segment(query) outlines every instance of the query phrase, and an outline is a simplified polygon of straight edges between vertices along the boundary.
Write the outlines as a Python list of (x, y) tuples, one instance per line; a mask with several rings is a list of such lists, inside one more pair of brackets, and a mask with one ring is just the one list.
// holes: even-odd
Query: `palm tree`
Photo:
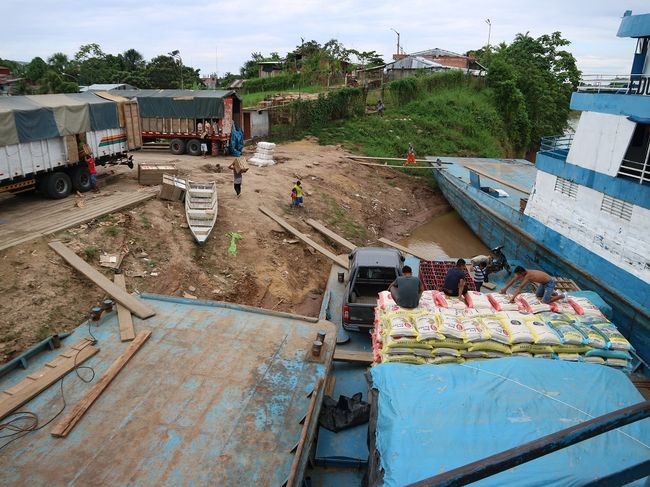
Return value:
[(61, 52), (57, 52), (50, 56), (47, 61), (49, 66), (58, 73), (65, 73), (69, 66), (70, 65), (70, 61), (67, 55)]

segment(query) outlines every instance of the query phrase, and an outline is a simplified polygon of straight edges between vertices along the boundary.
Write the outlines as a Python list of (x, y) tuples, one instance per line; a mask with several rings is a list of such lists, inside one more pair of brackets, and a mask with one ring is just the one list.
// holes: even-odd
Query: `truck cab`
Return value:
[(378, 293), (388, 289), (389, 285), (402, 273), (402, 265), (405, 259), (398, 250), (392, 249), (369, 247), (361, 247), (354, 250), (349, 256), (349, 275), (344, 294), (342, 320), (344, 329), (352, 331), (359, 331), (363, 329), (368, 329), (374, 326), (374, 309), (377, 303)]

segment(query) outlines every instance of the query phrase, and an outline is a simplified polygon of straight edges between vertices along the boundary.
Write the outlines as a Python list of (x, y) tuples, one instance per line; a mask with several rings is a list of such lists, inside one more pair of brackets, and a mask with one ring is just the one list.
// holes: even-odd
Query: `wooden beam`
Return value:
[[(116, 303), (119, 326), (120, 334), (120, 341), (129, 341), (135, 339), (135, 332), (131, 312), (119, 303)], [(114, 279), (114, 283), (122, 289), (126, 291), (126, 287), (124, 274), (115, 274)]]
[(347, 260), (338, 256), (321, 246), (310, 238), (292, 226), (283, 219), (265, 208), (259, 207), (260, 211), (268, 216), (275, 221), (286, 230), (293, 234), (298, 238), (312, 247), (345, 269), (349, 269), (349, 264)]
[(106, 372), (90, 389), (87, 393), (64, 418), (59, 421), (51, 431), (51, 435), (57, 437), (66, 437), (90, 407), (133, 356), (141, 347), (151, 335), (150, 330), (140, 332), (121, 355), (111, 365)]
[(296, 487), (302, 484), (302, 479), (297, 478), (298, 471), (300, 467), (302, 456), (310, 425), (321, 387), (323, 386), (324, 378), (320, 377), (317, 381), (311, 396), (306, 416), (304, 420), (303, 426), (298, 444), (292, 464), (287, 482), (286, 483), (286, 487)]
[(379, 242), (383, 243), (388, 246), (393, 247), (407, 254), (412, 255), (424, 261), (434, 260), (435, 259), (420, 254), (413, 250), (391, 241), (383, 237), (378, 239)]
[(138, 317), (144, 319), (155, 315), (155, 311), (151, 308), (126, 292), (108, 279), (95, 269), (79, 257), (60, 241), (49, 242), (49, 246), (55, 251), (74, 268), (83, 274), (99, 287)]
[(337, 347), (334, 352), (333, 360), (335, 361), (350, 362), (367, 364), (371, 364), (374, 360), (372, 352), (354, 351), (346, 351), (345, 349), (341, 349)]
[[(406, 162), (406, 158), (384, 157), (359, 156), (358, 156), (347, 156), (351, 159), (372, 160), (380, 160), (397, 161)], [(426, 159), (415, 159), (416, 162), (420, 162), (428, 164), (433, 163), (437, 163), (439, 162)], [(440, 160), (439, 164), (450, 164), (452, 163), (441, 161)], [(428, 165), (427, 168), (431, 168)]]
[(357, 246), (351, 242), (335, 233), (327, 228), (319, 222), (312, 219), (307, 219), (306, 223), (330, 239), (351, 251), (356, 250)]
[(45, 366), (36, 373), (28, 375), (25, 379), (14, 386), (0, 393), (0, 420), (40, 393), (98, 352), (98, 348), (94, 347), (90, 339), (83, 339), (71, 347), (66, 349), (54, 360), (45, 364)]
[(488, 173), (480, 169), (476, 166), (471, 164), (459, 163), (461, 165), (481, 176), (490, 179), (503, 185), (509, 187), (525, 194), (530, 194), (530, 189), (502, 179), (498, 176)]

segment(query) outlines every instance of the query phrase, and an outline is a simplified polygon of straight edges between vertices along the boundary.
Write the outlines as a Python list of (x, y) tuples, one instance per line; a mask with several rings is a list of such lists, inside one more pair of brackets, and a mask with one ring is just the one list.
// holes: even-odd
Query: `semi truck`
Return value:
[(119, 96), (137, 100), (142, 127), (142, 139), (145, 144), (163, 141), (169, 145), (170, 152), (177, 155), (186, 154), (197, 156), (201, 154), (201, 143), (206, 143), (210, 154), (226, 153), (233, 124), (241, 127), (242, 115), (242, 103), (238, 94), (232, 90), (178, 90), (166, 89), (156, 90), (146, 89), (144, 90), (118, 90)]
[(74, 191), (85, 192), (91, 189), (90, 175), (84, 155), (93, 155), (98, 166), (124, 164), (133, 167), (132, 156), (129, 151), (141, 148), (142, 140), (137, 101), (119, 97), (113, 94), (87, 93), (0, 97), (0, 192), (20, 193), (36, 189), (51, 198), (58, 199), (64, 198)]

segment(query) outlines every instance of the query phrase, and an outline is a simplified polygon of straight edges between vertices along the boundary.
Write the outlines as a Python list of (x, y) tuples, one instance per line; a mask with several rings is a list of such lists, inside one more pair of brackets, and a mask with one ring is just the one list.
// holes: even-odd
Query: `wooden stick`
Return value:
[(104, 375), (93, 385), (84, 398), (79, 401), (72, 410), (63, 419), (59, 421), (51, 431), (51, 435), (57, 437), (66, 437), (85, 413), (111, 382), (120, 371), (151, 335), (151, 331), (147, 330), (139, 333), (126, 349), (108, 369)]
[(356, 245), (332, 231), (327, 228), (319, 222), (312, 219), (307, 219), (306, 223), (311, 226), (315, 229), (335, 242), (352, 251), (356, 249)]
[(87, 263), (79, 257), (60, 241), (53, 241), (48, 244), (55, 251), (74, 268), (83, 274), (113, 298), (141, 319), (145, 319), (155, 315), (155, 311), (151, 308), (135, 298), (109, 280)]
[(312, 247), (342, 267), (348, 270), (349, 266), (347, 260), (339, 257), (323, 247), (301, 232), (292, 226), (283, 219), (270, 211), (262, 207), (258, 207), (260, 211), (270, 217), (286, 230), (293, 234), (298, 238)]
[(366, 166), (381, 167), (393, 169), (406, 169), (404, 168), (413, 169), (425, 169), (430, 170), (434, 167), (430, 166), (414, 166), (396, 165), (375, 163), (371, 163), (353, 160), (352, 162)]
[(39, 394), (76, 367), (98, 352), (98, 348), (94, 347), (89, 339), (83, 339), (71, 347), (64, 350), (60, 355), (37, 372), (32, 374), (14, 386), (4, 391), (0, 395), (0, 419), (1, 419)]
[(461, 165), (481, 176), (499, 183), (507, 187), (509, 187), (518, 191), (525, 194), (530, 194), (530, 189), (523, 187), (511, 182), (505, 180), (496, 175), (493, 175), (483, 171), (476, 166), (471, 164), (459, 163)]
[[(384, 157), (360, 156), (347, 156), (351, 159), (372, 160), (380, 160), (399, 161), (406, 162), (406, 158)], [(429, 163), (438, 162), (426, 159), (415, 159), (416, 162), (421, 162), (429, 164)], [(448, 162), (440, 161), (441, 164), (452, 164)]]
[(311, 396), (306, 416), (304, 422), (299, 441), (286, 485), (286, 487), (291, 487), (298, 486), (300, 479), (296, 479), (297, 474), (300, 466), (303, 451), (309, 428), (311, 422), (311, 418), (313, 414), (319, 394), (320, 389), (325, 379), (321, 376), (317, 381)]
[(391, 241), (383, 237), (378, 239), (379, 242), (383, 243), (388, 246), (393, 247), (403, 252), (416, 257), (424, 261), (434, 260), (422, 255), (413, 250)]
[(343, 349), (336, 348), (334, 352), (333, 360), (337, 361), (358, 363), (371, 364), (374, 360), (372, 352), (354, 351), (347, 351)]
[[(135, 337), (135, 332), (131, 312), (119, 303), (116, 303), (119, 326), (120, 334), (120, 341), (132, 341)], [(119, 286), (122, 289), (126, 290), (126, 287), (124, 274), (115, 274), (114, 279), (115, 284)]]

